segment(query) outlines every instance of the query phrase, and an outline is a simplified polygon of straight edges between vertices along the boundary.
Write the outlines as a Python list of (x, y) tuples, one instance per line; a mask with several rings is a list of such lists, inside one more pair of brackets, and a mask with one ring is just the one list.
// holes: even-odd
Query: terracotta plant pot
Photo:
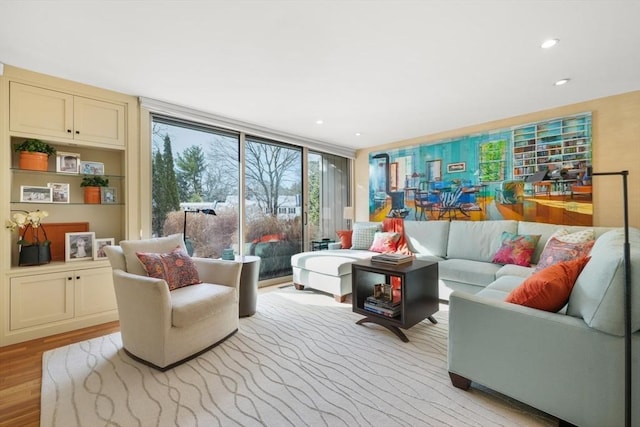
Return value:
[(41, 171), (48, 171), (48, 156), (46, 153), (36, 152), (21, 151), (19, 155), (19, 165), (20, 169), (32, 170)]
[(101, 187), (96, 187), (88, 186), (84, 188), (84, 200), (85, 204), (101, 204)]

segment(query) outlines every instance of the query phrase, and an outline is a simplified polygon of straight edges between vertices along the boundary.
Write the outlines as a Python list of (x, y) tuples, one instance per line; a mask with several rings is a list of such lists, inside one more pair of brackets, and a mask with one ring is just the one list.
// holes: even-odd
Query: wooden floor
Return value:
[(39, 426), (40, 414), (40, 398), (42, 375), (42, 356), (45, 351), (77, 342), (119, 331), (119, 322), (115, 321), (92, 327), (30, 341), (0, 348), (0, 426), (14, 427), (21, 426)]

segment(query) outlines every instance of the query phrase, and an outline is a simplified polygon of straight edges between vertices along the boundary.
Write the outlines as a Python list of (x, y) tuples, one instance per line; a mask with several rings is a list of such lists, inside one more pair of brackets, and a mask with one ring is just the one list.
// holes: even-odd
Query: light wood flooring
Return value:
[(40, 399), (42, 375), (42, 356), (45, 351), (77, 342), (119, 331), (119, 322), (115, 321), (104, 324), (12, 345), (0, 348), (0, 426), (4, 427), (33, 426), (39, 426), (40, 416)]

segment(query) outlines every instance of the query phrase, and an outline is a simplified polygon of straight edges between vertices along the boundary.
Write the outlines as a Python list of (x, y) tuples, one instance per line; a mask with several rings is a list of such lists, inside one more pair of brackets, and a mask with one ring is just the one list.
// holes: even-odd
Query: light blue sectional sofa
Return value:
[[(618, 228), (568, 226), (504, 220), (479, 222), (463, 221), (408, 221), (404, 223), (405, 235), (410, 250), (420, 259), (438, 261), (441, 299), (450, 300), (448, 366), (454, 385), (463, 389), (476, 382), (521, 401), (570, 423), (581, 426), (619, 426), (624, 424), (624, 382), (623, 285), (624, 281), (623, 230)], [(504, 302), (506, 296), (534, 272), (534, 267), (495, 264), (491, 262), (501, 243), (502, 232), (540, 235), (531, 263), (536, 264), (549, 237), (561, 227), (573, 232), (587, 228), (594, 228), (596, 240), (591, 252), (591, 259), (579, 276), (566, 306), (557, 314)], [(338, 298), (351, 292), (351, 262), (373, 256), (374, 252), (339, 249), (298, 254), (291, 258), (296, 284), (333, 293)], [(640, 230), (632, 228), (631, 233), (633, 380), (633, 396), (637, 402), (640, 397)], [(636, 404), (633, 410), (634, 425), (640, 426), (640, 404)]]

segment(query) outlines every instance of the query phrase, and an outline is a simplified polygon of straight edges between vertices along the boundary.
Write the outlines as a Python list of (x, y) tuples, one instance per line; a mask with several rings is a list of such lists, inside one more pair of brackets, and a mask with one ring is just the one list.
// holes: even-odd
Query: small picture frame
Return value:
[(56, 155), (56, 171), (60, 173), (73, 174), (79, 174), (81, 161), (80, 160), (80, 154), (77, 153), (63, 152), (58, 151)]
[(464, 172), (466, 171), (466, 162), (459, 162), (455, 163), (451, 163), (447, 165), (447, 173), (451, 173)]
[(107, 256), (104, 250), (104, 246), (113, 246), (115, 243), (113, 238), (94, 238), (93, 253), (93, 260), (107, 259)]
[(104, 175), (104, 163), (91, 161), (81, 161), (80, 164), (80, 169), (82, 174), (87, 175)]
[(69, 203), (70, 199), (70, 187), (69, 183), (48, 183), (48, 187), (52, 188), (52, 203)]
[(52, 188), (47, 186), (48, 187), (36, 186), (30, 186), (24, 185), (20, 187), (20, 202), (31, 203), (52, 203)]
[(93, 249), (95, 237), (95, 232), (73, 232), (71, 233), (65, 233), (65, 261), (69, 262), (73, 261), (92, 260), (94, 256), (93, 253)]
[(101, 203), (104, 204), (116, 204), (117, 202), (117, 191), (115, 187), (101, 187)]

